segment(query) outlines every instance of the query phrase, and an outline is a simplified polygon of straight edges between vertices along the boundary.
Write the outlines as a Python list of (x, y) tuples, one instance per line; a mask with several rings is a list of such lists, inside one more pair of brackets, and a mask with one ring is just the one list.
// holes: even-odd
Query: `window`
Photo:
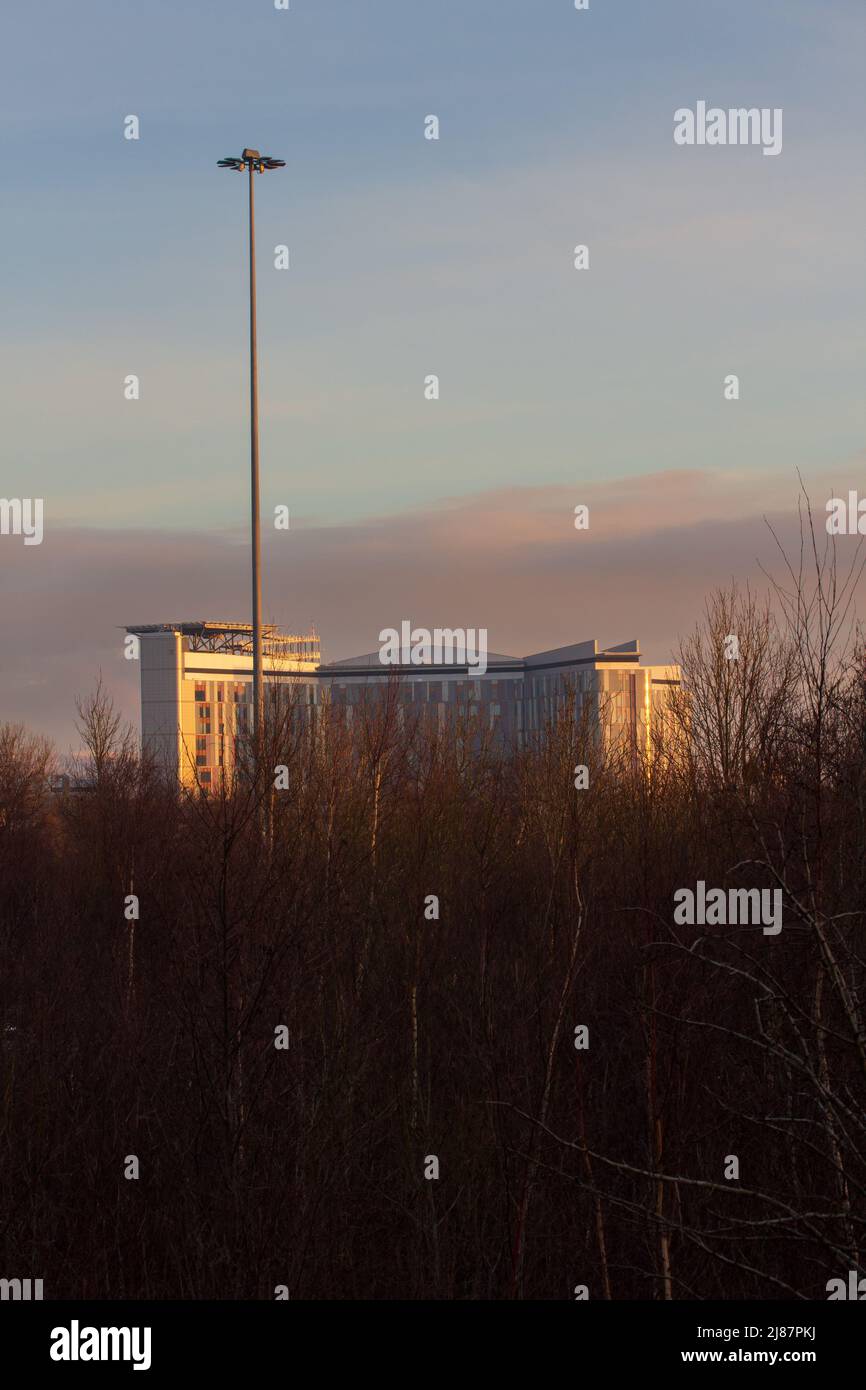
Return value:
[(210, 771), (203, 771), (200, 775), (200, 780), (202, 784), (210, 784), (211, 780), (211, 775)]
[(202, 767), (207, 765), (207, 758), (205, 754), (197, 754), (196, 759), (196, 766)]
[(196, 702), (204, 701), (206, 697), (204, 682), (196, 682), (195, 687), (195, 695), (194, 697)]

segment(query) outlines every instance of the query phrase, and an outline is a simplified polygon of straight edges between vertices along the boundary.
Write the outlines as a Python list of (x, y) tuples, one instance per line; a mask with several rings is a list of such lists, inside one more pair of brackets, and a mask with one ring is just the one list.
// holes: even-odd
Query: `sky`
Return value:
[[(43, 497), (46, 533), (40, 547), (0, 534), (0, 719), (15, 719), (74, 747), (74, 698), (103, 674), (130, 720), (138, 722), (136, 675), (122, 659), (123, 624), (248, 616), (248, 402), (245, 180), (215, 164), (249, 144), (287, 164), (257, 181), (261, 449), (266, 617), (294, 631), (316, 623), (328, 660), (374, 649), (382, 626), (487, 626), (490, 649), (519, 654), (594, 637), (607, 644), (638, 637), (647, 658), (666, 661), (715, 584), (756, 579), (774, 549), (763, 516), (791, 530), (800, 472), (819, 510), (833, 493), (865, 489), (863, 379), (866, 274), (863, 267), (866, 10), (858, 0), (592, 0), (584, 13), (569, 0), (298, 0), (281, 12), (268, 0), (88, 0), (76, 6), (50, 1), (5, 12), (0, 33), (0, 151), (3, 157), (4, 310), (0, 322), (0, 497)], [(674, 111), (706, 105), (783, 109), (783, 151), (674, 144)], [(291, 508), (289, 532), (268, 526), (278, 504)], [(574, 531), (574, 505), (590, 504), (590, 530)], [(127, 375), (140, 377), (140, 400), (123, 398)], [(290, 270), (274, 268), (274, 247), (289, 246)], [(574, 269), (575, 245), (589, 246), (589, 269)], [(724, 379), (739, 376), (740, 399), (725, 400)], [(123, 138), (127, 115), (139, 117), (140, 139)], [(439, 117), (439, 140), (423, 138), (428, 115)], [(439, 376), (439, 400), (424, 399), (428, 375)]]

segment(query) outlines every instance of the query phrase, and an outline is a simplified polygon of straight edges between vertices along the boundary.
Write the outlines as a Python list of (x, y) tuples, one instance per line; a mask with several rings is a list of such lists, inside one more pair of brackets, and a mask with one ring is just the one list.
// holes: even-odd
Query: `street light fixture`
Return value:
[(250, 310), (251, 497), (253, 648), (253, 733), (257, 773), (260, 769), (264, 723), (260, 531), (260, 498), (259, 475), (256, 304), (254, 192), (254, 174), (284, 167), (285, 161), (261, 155), (257, 150), (245, 149), (240, 158), (231, 157), (219, 160), (217, 166), (249, 173), (249, 276)]

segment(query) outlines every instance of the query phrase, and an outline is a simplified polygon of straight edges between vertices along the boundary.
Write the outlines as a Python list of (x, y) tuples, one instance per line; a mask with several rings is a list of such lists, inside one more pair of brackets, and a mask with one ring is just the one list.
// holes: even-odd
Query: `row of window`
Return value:
[[(216, 703), (244, 703), (246, 699), (247, 685), (242, 682), (232, 683), (216, 682)], [(207, 702), (206, 682), (198, 681), (195, 684), (194, 698), (196, 703), (203, 703)]]

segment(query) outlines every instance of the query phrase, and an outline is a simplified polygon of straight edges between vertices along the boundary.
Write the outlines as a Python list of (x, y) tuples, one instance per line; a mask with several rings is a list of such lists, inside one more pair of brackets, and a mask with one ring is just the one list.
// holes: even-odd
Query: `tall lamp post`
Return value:
[(218, 166), (249, 174), (249, 283), (250, 305), (250, 386), (251, 494), (252, 591), (253, 633), (253, 734), (257, 772), (261, 759), (264, 724), (263, 663), (261, 609), (260, 500), (259, 472), (256, 306), (254, 192), (254, 174), (284, 167), (285, 161), (261, 155), (255, 149), (244, 149), (241, 158), (230, 157), (218, 161)]

